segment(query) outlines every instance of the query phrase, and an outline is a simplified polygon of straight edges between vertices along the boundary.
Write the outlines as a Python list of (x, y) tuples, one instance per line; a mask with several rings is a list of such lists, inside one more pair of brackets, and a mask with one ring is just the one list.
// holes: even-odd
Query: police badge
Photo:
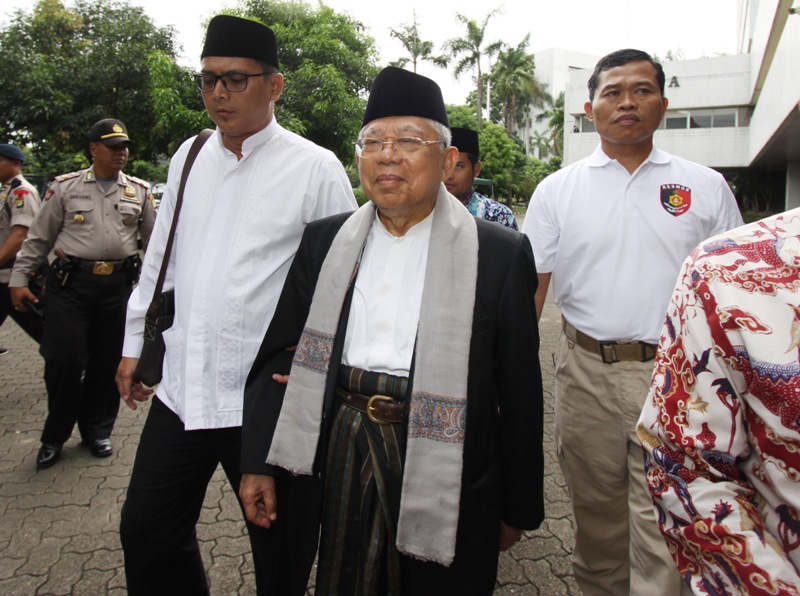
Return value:
[(687, 212), (691, 206), (691, 189), (682, 185), (676, 184), (663, 184), (660, 190), (660, 198), (662, 207), (670, 214), (677, 217)]

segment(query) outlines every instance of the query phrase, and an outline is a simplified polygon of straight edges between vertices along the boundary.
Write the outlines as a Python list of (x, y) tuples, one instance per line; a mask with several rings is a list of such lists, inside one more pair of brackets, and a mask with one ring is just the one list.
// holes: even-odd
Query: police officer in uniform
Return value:
[[(26, 236), (40, 205), (39, 192), (22, 176), (22, 165), (25, 161), (24, 153), (17, 147), (10, 144), (0, 144), (0, 211), (0, 326), (9, 316), (37, 343), (41, 341), (43, 324), (41, 318), (33, 312), (17, 312), (12, 306), (8, 284), (15, 258)], [(0, 353), (5, 353), (5, 349), (0, 347)]]
[(119, 120), (105, 119), (93, 124), (89, 134), (89, 150), (94, 164), (88, 169), (57, 177), (46, 194), (40, 211), (17, 257), (10, 280), (11, 296), (15, 308), (26, 311), (25, 299), (36, 301), (27, 287), (28, 280), (42, 260), (53, 250), (56, 256), (47, 279), (47, 298), (45, 306), (45, 327), (40, 350), (45, 360), (45, 376), (49, 410), (37, 459), (37, 469), (49, 468), (60, 458), (63, 443), (69, 438), (77, 420), (83, 443), (98, 458), (112, 455), (110, 436), (118, 412), (119, 398), (114, 379), (122, 348), (127, 302), (132, 286), (138, 278), (137, 232), (141, 235), (146, 248), (156, 215), (148, 183), (121, 173), (127, 162), (131, 143), (125, 125)]

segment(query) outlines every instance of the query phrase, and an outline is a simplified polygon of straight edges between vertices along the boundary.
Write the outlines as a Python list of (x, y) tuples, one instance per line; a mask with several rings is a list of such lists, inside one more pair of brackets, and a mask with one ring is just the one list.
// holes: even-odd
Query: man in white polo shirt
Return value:
[(667, 108), (663, 69), (647, 53), (636, 50), (620, 50), (600, 59), (590, 79), (586, 115), (595, 125), (602, 141), (592, 155), (549, 176), (536, 188), (522, 229), (531, 239), (540, 282), (535, 297), (539, 316), (552, 278), (555, 300), (563, 316), (564, 331), (559, 344), (556, 398), (556, 433), (559, 461), (572, 496), (576, 527), (573, 567), (577, 582), (585, 594), (679, 594), (682, 583), (658, 530), (643, 471), (643, 453), (636, 435), (636, 423), (648, 392), (657, 341), (681, 263), (701, 240), (742, 224), (735, 198), (720, 173), (653, 148), (653, 136)]

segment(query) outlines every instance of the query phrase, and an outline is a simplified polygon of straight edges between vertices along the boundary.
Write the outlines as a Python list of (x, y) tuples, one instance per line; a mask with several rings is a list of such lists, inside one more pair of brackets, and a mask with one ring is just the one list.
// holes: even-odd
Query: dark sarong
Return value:
[[(399, 512), (405, 439), (405, 424), (375, 424), (366, 414), (339, 402), (332, 424), (325, 467), (322, 524), (316, 591), (318, 595), (333, 595), (400, 594), (400, 560), (396, 545), (396, 529)], [(342, 389), (366, 395), (382, 394), (401, 400), (406, 398), (408, 379), (341, 366), (338, 383)]]

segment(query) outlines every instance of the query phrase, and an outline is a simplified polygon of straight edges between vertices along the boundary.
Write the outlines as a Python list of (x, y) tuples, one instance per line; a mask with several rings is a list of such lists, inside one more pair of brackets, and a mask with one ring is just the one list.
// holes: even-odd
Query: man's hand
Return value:
[(119, 393), (121, 398), (130, 409), (137, 410), (136, 402), (146, 402), (153, 393), (153, 389), (146, 387), (140, 383), (133, 383), (133, 374), (138, 363), (138, 358), (127, 357), (123, 357), (118, 367), (115, 379)]
[(276, 506), (275, 479), (271, 476), (258, 474), (242, 474), (239, 490), (239, 495), (242, 501), (247, 519), (256, 525), (265, 528), (270, 528), (272, 523), (277, 519)]
[(508, 525), (501, 521), (500, 524), (500, 544), (499, 542), (500, 551), (506, 551), (520, 539), (522, 533), (522, 529), (515, 528)]
[(35, 304), (39, 302), (35, 295), (26, 287), (11, 287), (9, 288), (11, 300), (15, 310), (22, 312), (27, 312), (29, 309), (24, 305), (25, 298)]

